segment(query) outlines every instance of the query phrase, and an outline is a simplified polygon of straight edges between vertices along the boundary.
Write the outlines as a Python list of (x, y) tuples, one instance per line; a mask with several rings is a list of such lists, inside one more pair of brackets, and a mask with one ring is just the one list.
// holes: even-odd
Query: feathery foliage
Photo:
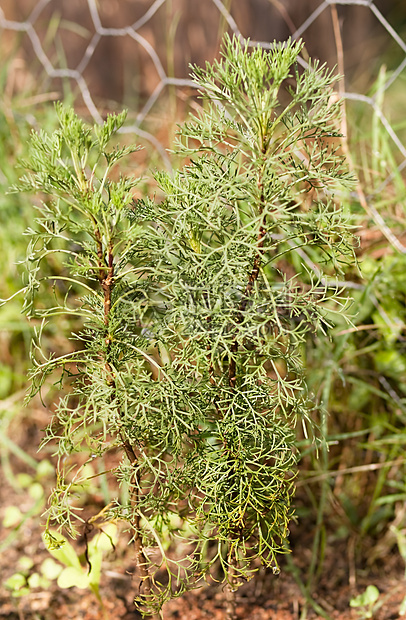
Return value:
[[(268, 52), (226, 37), (220, 61), (192, 71), (205, 103), (200, 113), (180, 127), (176, 150), (190, 162), (174, 174), (156, 173), (156, 180), (164, 197), (159, 201), (148, 197), (132, 200), (137, 180), (112, 174), (112, 168), (134, 149), (108, 146), (126, 115), (110, 116), (101, 127), (88, 128), (71, 110), (57, 105), (60, 129), (51, 136), (39, 132), (31, 137), (31, 153), (18, 189), (45, 193), (51, 197), (41, 205), (28, 254), (28, 278), (25, 309), (29, 316), (40, 321), (33, 349), (33, 393), (40, 389), (48, 375), (59, 372), (63, 390), (45, 439), (56, 441), (60, 457), (88, 449), (90, 458), (121, 448), (123, 459), (115, 471), (118, 482), (130, 486), (129, 503), (116, 502), (107, 515), (131, 524), (142, 585), (137, 601), (144, 613), (157, 612), (168, 597), (177, 595), (206, 576), (227, 581), (231, 591), (265, 564), (278, 573), (277, 554), (286, 552), (297, 458), (295, 427), (298, 421), (312, 435), (312, 412), (316, 407), (303, 381), (302, 345), (310, 331), (327, 329), (333, 312), (341, 312), (346, 304), (328, 279), (352, 253), (352, 237), (336, 195), (352, 181), (336, 144), (339, 108), (331, 95), (335, 76), (315, 62), (302, 71), (296, 62), (303, 44), (276, 45)], [(74, 533), (80, 515), (75, 513), (74, 495), (80, 491), (79, 474), (63, 472), (62, 457), (58, 487), (53, 492), (49, 518)], [(70, 352), (45, 354), (41, 339), (55, 315), (66, 314), (77, 327)], [(42, 273), (42, 260), (56, 251), (66, 256), (63, 273)], [(166, 553), (168, 539), (184, 546), (184, 558), (176, 561)], [(54, 307), (41, 306), (41, 288), (54, 287)], [(316, 264), (311, 275), (302, 261), (305, 254)]]

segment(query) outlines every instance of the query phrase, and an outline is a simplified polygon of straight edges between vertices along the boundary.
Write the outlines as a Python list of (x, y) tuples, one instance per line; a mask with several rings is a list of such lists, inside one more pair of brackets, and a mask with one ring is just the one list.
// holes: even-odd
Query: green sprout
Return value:
[(350, 600), (350, 607), (357, 608), (357, 612), (360, 618), (364, 619), (373, 618), (374, 611), (380, 606), (376, 604), (378, 599), (380, 595), (379, 591), (377, 587), (373, 585), (369, 585), (363, 593), (355, 597)]

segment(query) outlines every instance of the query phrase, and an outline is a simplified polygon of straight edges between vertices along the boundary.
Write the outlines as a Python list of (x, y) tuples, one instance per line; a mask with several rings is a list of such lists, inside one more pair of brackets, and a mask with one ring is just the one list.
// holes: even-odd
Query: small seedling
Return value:
[(57, 532), (49, 530), (43, 535), (44, 542), (50, 554), (59, 562), (65, 566), (60, 572), (57, 578), (57, 583), (60, 588), (68, 588), (76, 586), (81, 589), (85, 589), (89, 588), (96, 596), (101, 603), (101, 599), (99, 589), (103, 554), (112, 550), (117, 538), (117, 529), (116, 525), (110, 523), (103, 526), (103, 529), (99, 531), (87, 545), (86, 556), (86, 567), (82, 563), (80, 557), (68, 540)]
[(361, 619), (366, 619), (373, 618), (374, 611), (378, 608), (377, 603), (380, 593), (377, 587), (373, 585), (369, 585), (363, 593), (357, 596), (350, 600), (350, 606), (357, 609), (358, 614)]
[(10, 590), (12, 596), (18, 598), (30, 594), (31, 591), (38, 588), (45, 590), (49, 588), (51, 581), (57, 578), (62, 569), (52, 558), (45, 559), (41, 564), (38, 572), (31, 570), (35, 564), (29, 556), (23, 556), (19, 558), (17, 567), (19, 570), (2, 583), (3, 585)]

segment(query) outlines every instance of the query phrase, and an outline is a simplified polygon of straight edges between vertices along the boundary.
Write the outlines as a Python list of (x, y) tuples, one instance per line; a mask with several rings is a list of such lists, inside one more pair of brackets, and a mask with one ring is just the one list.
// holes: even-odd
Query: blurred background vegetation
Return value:
[[(406, 8), (404, 0), (332, 3), (313, 0), (95, 0), (0, 0), (0, 298), (15, 297), (0, 309), (0, 380), (1, 518), (5, 531), (0, 543), (3, 553), (11, 545), (24, 519), (39, 518), (45, 504), (42, 489), (52, 485), (52, 447), (37, 455), (42, 430), (52, 410), (52, 390), (44, 405), (37, 399), (24, 409), (32, 327), (21, 314), (22, 297), (15, 293), (22, 287), (26, 246), (25, 230), (33, 225), (35, 214), (30, 197), (6, 193), (22, 172), (17, 159), (23, 157), (31, 129), (52, 130), (55, 124), (53, 101), (60, 99), (73, 104), (78, 114), (96, 122), (109, 111), (129, 108), (127, 137), (146, 146), (128, 165), (134, 176), (155, 167), (180, 165), (165, 150), (170, 144), (177, 125), (199, 103), (188, 79), (188, 62), (200, 64), (217, 56), (222, 33), (233, 30), (263, 45), (292, 36), (304, 38), (306, 54), (334, 66), (344, 75), (338, 90), (344, 97), (343, 138), (341, 146), (359, 180), (353, 193), (341, 196), (350, 223), (356, 227), (358, 266), (343, 266), (342, 290), (352, 298), (352, 326), (337, 320), (326, 339), (309, 341), (305, 352), (309, 385), (327, 410), (318, 421), (329, 438), (329, 449), (316, 452), (303, 438), (303, 453), (297, 485), (296, 506), (298, 522), (292, 525), (292, 548), (301, 550), (299, 562), (286, 561), (308, 593), (323, 571), (325, 554), (338, 543), (346, 550), (344, 561), (350, 582), (354, 586), (359, 572), (381, 567), (406, 561), (406, 188), (406, 122), (404, 112), (406, 81)], [(67, 338), (70, 328), (61, 317), (59, 328), (48, 335), (50, 350), (70, 348)], [(9, 486), (22, 499), (14, 522), (7, 511)], [(86, 492), (109, 500), (109, 485), (92, 481)], [(303, 256), (303, 260), (311, 270), (312, 256)], [(63, 269), (63, 265), (50, 265), (50, 270)]]

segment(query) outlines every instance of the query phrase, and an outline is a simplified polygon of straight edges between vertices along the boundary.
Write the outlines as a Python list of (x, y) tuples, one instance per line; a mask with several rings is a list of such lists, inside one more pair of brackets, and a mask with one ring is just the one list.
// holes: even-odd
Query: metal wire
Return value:
[[(160, 154), (166, 164), (170, 167), (170, 162), (163, 146), (156, 137), (146, 130), (144, 124), (147, 117), (157, 102), (170, 86), (194, 88), (192, 80), (169, 76), (157, 51), (151, 43), (139, 31), (171, 0), (159, 0), (151, 1), (144, 14), (128, 26), (117, 28), (103, 26), (98, 7), (98, 0), (86, 0), (93, 25), (94, 31), (80, 61), (72, 68), (55, 66), (44, 49), (44, 43), (36, 29), (37, 20), (47, 5), (57, 8), (57, 0), (38, 0), (26, 21), (7, 20), (4, 9), (0, 7), (0, 30), (23, 33), (29, 40), (35, 55), (50, 80), (69, 79), (77, 83), (85, 105), (91, 117), (97, 122), (102, 121), (102, 113), (97, 106), (84, 74), (102, 37), (130, 37), (143, 49), (152, 62), (159, 80), (157, 86), (149, 95), (133, 121), (124, 128), (125, 133), (134, 133), (149, 141)], [(330, 10), (332, 5), (355, 5), (367, 8), (384, 29), (388, 38), (392, 39), (401, 50), (404, 57), (398, 66), (391, 71), (390, 76), (382, 87), (381, 92), (389, 89), (402, 75), (406, 69), (406, 43), (377, 7), (372, 0), (323, 0), (305, 19), (292, 35), (294, 39), (302, 38), (306, 40), (307, 31), (321, 16), (326, 10)], [(356, 101), (360, 104), (372, 108), (393, 142), (401, 158), (398, 168), (399, 173), (406, 168), (406, 146), (376, 102), (376, 95), (369, 96), (365, 93), (345, 92), (341, 93), (347, 101)], [(222, 19), (226, 21), (230, 30), (242, 38), (242, 29), (223, 0), (201, 0), (200, 2), (214, 5)], [(273, 46), (271, 41), (251, 41), (249, 45), (260, 45), (267, 48)], [(277, 4), (270, 0), (270, 11), (271, 5)]]

